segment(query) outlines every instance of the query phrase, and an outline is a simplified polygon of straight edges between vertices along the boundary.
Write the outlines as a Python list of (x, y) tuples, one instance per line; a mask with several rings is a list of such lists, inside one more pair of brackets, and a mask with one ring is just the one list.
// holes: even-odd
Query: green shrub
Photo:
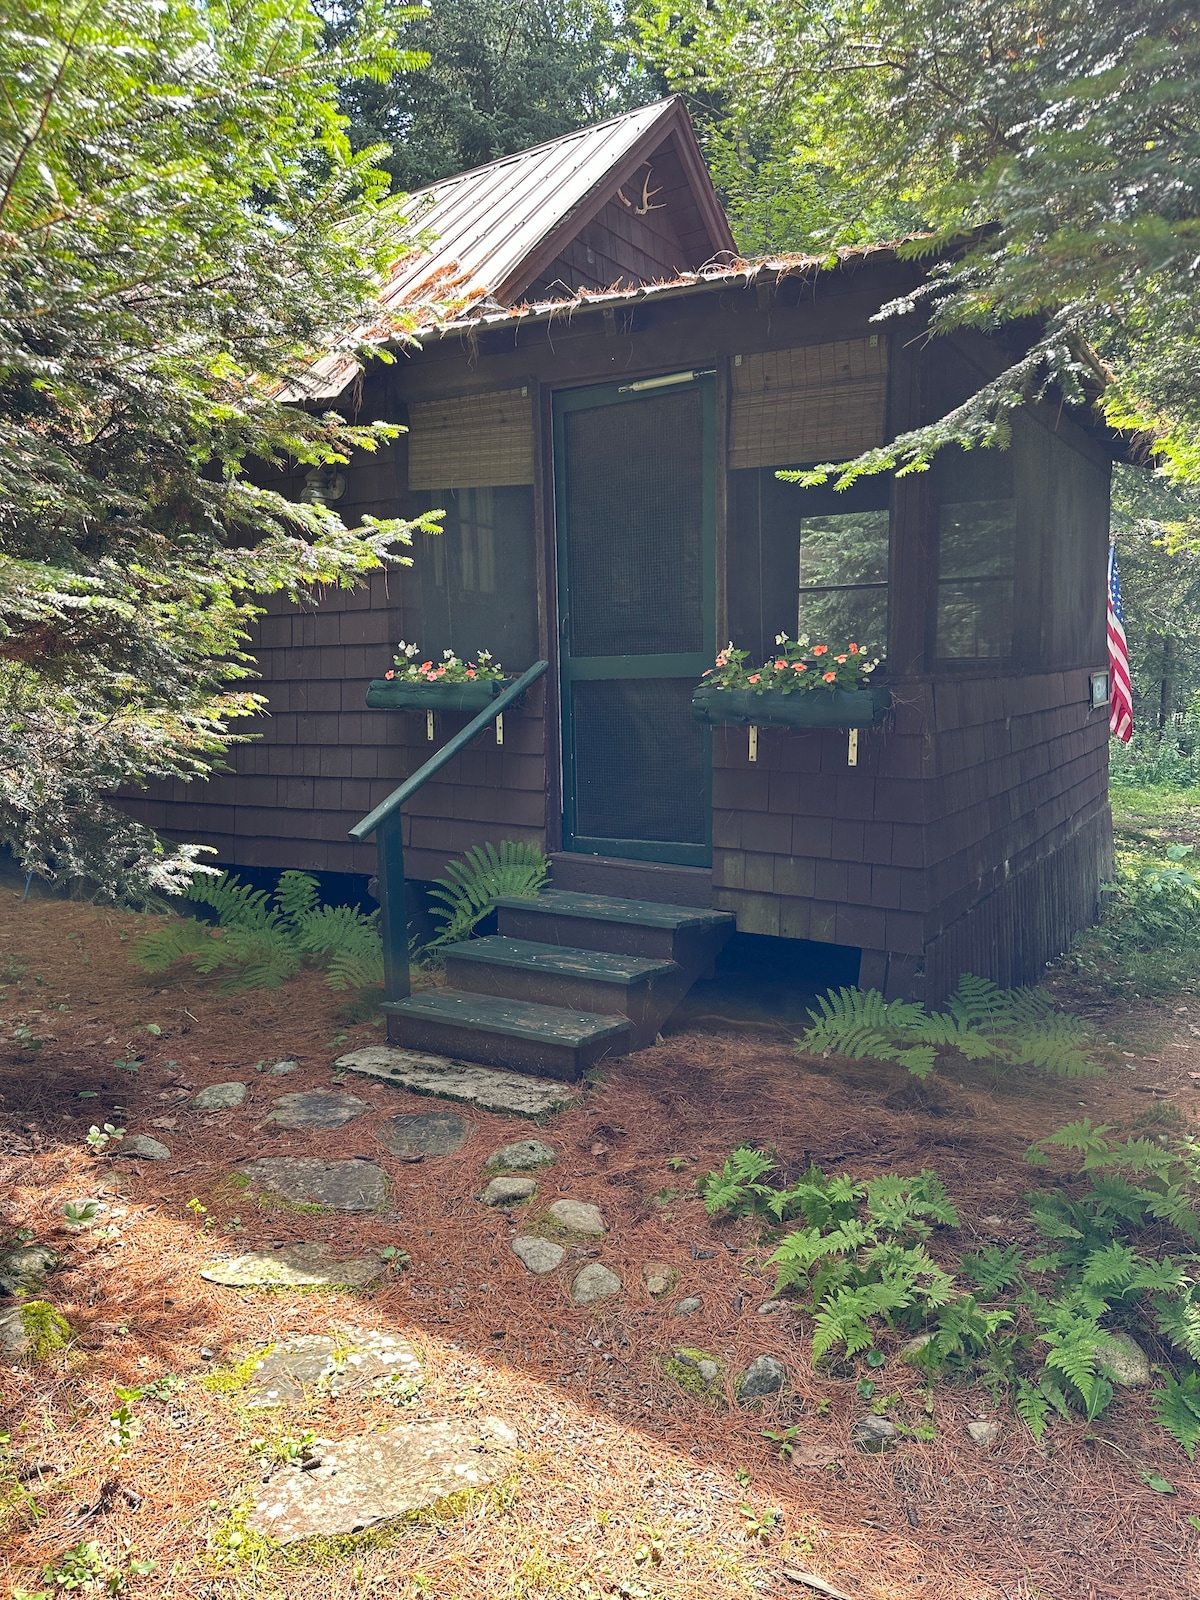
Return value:
[(383, 966), (377, 911), (367, 914), (354, 907), (321, 905), (318, 879), (301, 871), (284, 871), (273, 893), (253, 889), (226, 872), (215, 878), (198, 873), (184, 897), (215, 914), (215, 924), (193, 918), (170, 918), (150, 929), (135, 943), (132, 959), (149, 972), (163, 972), (179, 961), (189, 961), (200, 973), (227, 972), (223, 987), (231, 989), (276, 987), (308, 963), (325, 969), (329, 986), (339, 990), (383, 985)]
[(431, 897), (441, 903), (432, 907), (432, 915), (440, 919), (443, 925), (425, 948), (431, 951), (467, 938), (502, 897), (534, 898), (549, 881), (549, 863), (543, 852), (534, 845), (502, 840), (498, 849), (489, 842), (466, 850), (462, 861), (447, 863), (446, 874), (431, 891)]
[(817, 1010), (810, 1012), (814, 1023), (798, 1042), (798, 1049), (811, 1054), (829, 1054), (898, 1062), (922, 1080), (933, 1070), (939, 1049), (951, 1048), (970, 1061), (989, 1060), (1007, 1065), (1028, 1064), (1063, 1077), (1093, 1076), (1104, 1071), (1087, 1053), (1088, 1026), (1079, 1018), (1056, 1010), (1050, 998), (1036, 989), (1002, 990), (989, 981), (965, 973), (943, 1012), (928, 1012), (918, 1003), (896, 1000), (887, 1003), (878, 991), (842, 988), (817, 998)]
[[(786, 1187), (768, 1182), (776, 1162), (760, 1151), (741, 1148), (698, 1184), (708, 1211), (764, 1217), (771, 1229), (777, 1292), (801, 1293), (813, 1317), (813, 1360), (867, 1354), (869, 1366), (881, 1363), (875, 1341), (888, 1331), (911, 1339), (905, 1358), (932, 1374), (942, 1371), (982, 1382), (1007, 1397), (1038, 1439), (1054, 1414), (1098, 1416), (1113, 1400), (1113, 1376), (1104, 1354), (1114, 1329), (1136, 1329), (1172, 1351), (1175, 1369), (1153, 1396), (1154, 1414), (1190, 1456), (1200, 1444), (1200, 1219), (1194, 1203), (1200, 1186), (1200, 1142), (1175, 1136), (1113, 1138), (1111, 1129), (1085, 1120), (1064, 1127), (1028, 1152), (1034, 1164), (1049, 1164), (1048, 1150), (1076, 1155), (1080, 1170), (1056, 1188), (1027, 1196), (1031, 1216), (1044, 1244), (1029, 1252), (1016, 1243), (963, 1257), (956, 1273), (938, 1262), (928, 1248), (939, 1227), (957, 1227), (958, 1217), (936, 1173), (927, 1170), (912, 1178), (891, 1174), (857, 1183), (846, 1177), (827, 1178), (816, 1166)], [(796, 1217), (805, 1225), (779, 1236), (778, 1227)]]

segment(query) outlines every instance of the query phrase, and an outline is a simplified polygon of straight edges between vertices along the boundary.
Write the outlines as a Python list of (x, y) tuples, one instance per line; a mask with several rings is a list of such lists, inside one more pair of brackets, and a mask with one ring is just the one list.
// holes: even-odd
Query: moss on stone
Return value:
[[(719, 1380), (723, 1369), (721, 1361), (713, 1354), (698, 1348), (679, 1347), (670, 1355), (662, 1357), (662, 1371), (688, 1393), (710, 1404), (720, 1403), (723, 1398)], [(719, 1374), (710, 1382), (706, 1382), (699, 1370), (699, 1364), (703, 1361), (715, 1363)]]
[(207, 1373), (203, 1380), (203, 1387), (210, 1392), (220, 1394), (236, 1393), (245, 1387), (255, 1375), (260, 1364), (275, 1348), (273, 1344), (253, 1351), (233, 1366), (217, 1368)]
[(29, 1340), (28, 1356), (38, 1362), (67, 1348), (72, 1338), (72, 1331), (66, 1319), (47, 1302), (42, 1300), (30, 1300), (21, 1306), (21, 1317), (25, 1332)]

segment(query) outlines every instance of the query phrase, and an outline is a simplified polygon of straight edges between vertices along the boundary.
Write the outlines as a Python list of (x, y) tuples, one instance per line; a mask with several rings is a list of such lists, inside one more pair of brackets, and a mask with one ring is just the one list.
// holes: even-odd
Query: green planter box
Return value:
[(476, 712), (484, 709), (506, 685), (505, 680), (499, 679), (451, 683), (412, 683), (378, 678), (370, 682), (366, 699), (366, 707), (374, 709), (407, 709), (425, 711)]
[(712, 724), (750, 725), (826, 729), (846, 729), (872, 726), (884, 721), (891, 704), (891, 692), (881, 685), (861, 690), (812, 690), (787, 694), (777, 690), (766, 690), (760, 693), (749, 690), (733, 690), (701, 685), (693, 695), (693, 714), (698, 720)]

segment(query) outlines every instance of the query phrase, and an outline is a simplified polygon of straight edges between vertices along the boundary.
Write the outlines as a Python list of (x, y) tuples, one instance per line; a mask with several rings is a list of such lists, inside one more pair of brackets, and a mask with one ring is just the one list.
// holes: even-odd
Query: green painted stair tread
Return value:
[(480, 962), (499, 967), (626, 985), (672, 974), (679, 970), (674, 962), (572, 947), (541, 944), (536, 941), (493, 935), (445, 947), (442, 953), (447, 960), (457, 959)]
[(573, 917), (665, 929), (701, 929), (732, 924), (735, 918), (729, 913), (614, 896), (594, 895), (549, 889), (533, 897), (500, 897), (495, 903), (499, 908), (539, 912), (560, 917)]
[(425, 990), (404, 1000), (385, 1003), (384, 1010), (393, 1017), (448, 1025), (488, 1035), (523, 1039), (575, 1048), (609, 1038), (614, 1040), (630, 1030), (626, 1017), (568, 1010), (564, 1008), (446, 988)]

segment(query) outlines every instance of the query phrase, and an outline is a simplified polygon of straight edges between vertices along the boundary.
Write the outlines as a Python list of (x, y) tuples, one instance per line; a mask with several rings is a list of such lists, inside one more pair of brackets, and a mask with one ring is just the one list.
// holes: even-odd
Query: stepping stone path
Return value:
[(300, 1063), (293, 1059), (284, 1059), (274, 1064), (268, 1071), (268, 1076), (276, 1077), (287, 1075), (300, 1069)]
[(304, 1129), (331, 1130), (342, 1126), (372, 1109), (370, 1104), (353, 1096), (325, 1090), (314, 1090), (283, 1095), (276, 1100), (273, 1109), (264, 1119), (265, 1123), (288, 1129)]
[(510, 1247), (530, 1272), (541, 1275), (553, 1272), (561, 1263), (566, 1253), (562, 1246), (545, 1238), (530, 1236), (519, 1236), (512, 1239)]
[(171, 1158), (171, 1151), (164, 1143), (148, 1135), (136, 1134), (125, 1136), (111, 1148), (110, 1154), (115, 1157), (154, 1160), (165, 1160)]
[(483, 1109), (535, 1117), (572, 1105), (580, 1097), (566, 1085), (552, 1080), (524, 1077), (516, 1073), (457, 1062), (447, 1058), (385, 1046), (372, 1046), (338, 1057), (335, 1067), (376, 1077), (412, 1091), (476, 1105)]
[(248, 1252), (232, 1260), (211, 1263), (202, 1268), (200, 1276), (207, 1281), (228, 1287), (361, 1288), (383, 1275), (385, 1264), (377, 1253), (339, 1262), (327, 1244), (311, 1241), (277, 1249), (267, 1249)]
[(573, 1303), (579, 1306), (586, 1306), (620, 1293), (623, 1286), (619, 1275), (601, 1263), (593, 1262), (583, 1267), (573, 1282), (571, 1293)]
[(503, 1146), (492, 1153), (485, 1164), (486, 1169), (498, 1171), (512, 1171), (533, 1170), (554, 1164), (558, 1154), (551, 1146), (536, 1138), (522, 1140)]
[(666, 1264), (658, 1263), (648, 1263), (642, 1268), (643, 1280), (647, 1290), (653, 1298), (659, 1298), (670, 1292), (677, 1280), (677, 1274), (673, 1268)]
[(204, 1111), (227, 1110), (239, 1107), (246, 1099), (247, 1085), (243, 1082), (227, 1082), (210, 1085), (198, 1092), (188, 1103), (190, 1109)]
[(786, 1370), (781, 1362), (774, 1358), (764, 1354), (758, 1356), (740, 1377), (735, 1386), (739, 1404), (747, 1404), (757, 1399), (780, 1393), (786, 1383)]
[(373, 1212), (382, 1208), (387, 1198), (387, 1181), (382, 1169), (369, 1162), (356, 1160), (331, 1161), (312, 1158), (269, 1157), (252, 1161), (237, 1170), (251, 1183), (295, 1204), (316, 1204), (347, 1213)]
[(528, 1177), (502, 1176), (491, 1179), (479, 1197), (483, 1204), (489, 1206), (501, 1206), (528, 1201), (537, 1191), (537, 1181)]
[(284, 1468), (257, 1490), (255, 1507), (247, 1526), (284, 1544), (311, 1537), (350, 1534), (431, 1505), (456, 1492), (489, 1484), (505, 1469), (503, 1446), (513, 1440), (512, 1431), (497, 1423), (487, 1437), (450, 1421), (418, 1421), (335, 1443), (318, 1443), (319, 1464)]
[(466, 1143), (470, 1129), (462, 1117), (451, 1113), (427, 1113), (397, 1116), (384, 1125), (377, 1135), (379, 1142), (396, 1156), (410, 1160), (426, 1155), (447, 1155), (455, 1153)]
[(7, 1296), (41, 1289), (46, 1277), (56, 1268), (58, 1261), (56, 1253), (45, 1245), (25, 1245), (0, 1252), (0, 1288)]
[(423, 1382), (420, 1362), (410, 1343), (394, 1335), (349, 1328), (339, 1335), (300, 1336), (270, 1349), (257, 1363), (245, 1391), (252, 1405), (266, 1407), (304, 1401), (314, 1390), (332, 1398), (353, 1397), (370, 1391), (411, 1395)]
[(561, 1199), (548, 1206), (548, 1215), (563, 1228), (574, 1233), (592, 1236), (601, 1236), (607, 1231), (599, 1209), (593, 1204), (570, 1199)]

